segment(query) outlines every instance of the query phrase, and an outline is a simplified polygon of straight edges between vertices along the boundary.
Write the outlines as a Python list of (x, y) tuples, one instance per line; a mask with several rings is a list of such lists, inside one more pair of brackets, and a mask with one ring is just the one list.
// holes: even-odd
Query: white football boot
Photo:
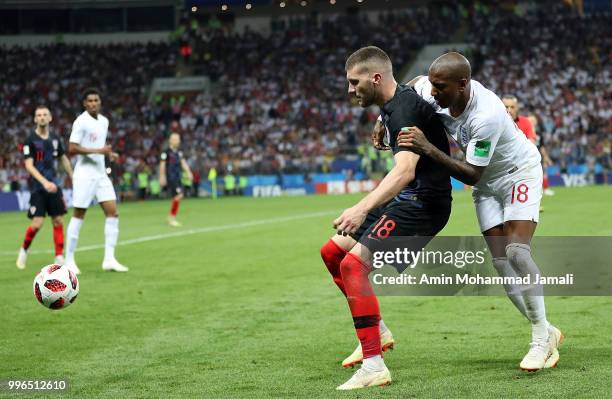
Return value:
[(549, 324), (548, 330), (551, 341), (551, 345), (553, 346), (553, 350), (550, 357), (546, 361), (544, 368), (555, 368), (559, 360), (559, 355), (558, 348), (563, 342), (565, 338), (561, 331), (557, 328), (551, 324)]
[(115, 259), (114, 258), (111, 260), (107, 261), (105, 260), (102, 265), (102, 269), (105, 271), (126, 272), (129, 270), (127, 267), (121, 264)]
[[(342, 366), (346, 368), (353, 367), (357, 364), (362, 363), (363, 359), (362, 348), (360, 342), (357, 347), (352, 354), (342, 361)], [(382, 352), (385, 352), (389, 350), (394, 348), (394, 339), (390, 330), (387, 330), (383, 333), (381, 333), (381, 344)]]
[(168, 224), (172, 227), (181, 227), (182, 225), (181, 223), (176, 220), (176, 218), (172, 217), (168, 217), (168, 221), (167, 219)]
[(22, 270), (26, 268), (27, 256), (27, 252), (22, 246), (19, 251), (18, 257), (16, 263), (17, 268)]
[[(520, 363), (520, 368), (525, 371), (533, 372), (543, 369), (548, 359), (556, 352), (557, 360), (558, 362), (558, 353), (556, 350), (555, 338), (549, 334), (547, 341), (537, 342), (532, 342), (530, 345), (530, 349)], [(554, 364), (552, 367), (557, 364), (554, 361)]]
[(80, 270), (76, 264), (77, 263), (71, 262), (73, 263), (66, 263), (64, 264), (68, 269), (77, 275), (81, 274)]
[(363, 367), (356, 371), (348, 381), (336, 388), (338, 390), (350, 390), (376, 386), (382, 386), (390, 384), (392, 380), (391, 375), (386, 365), (382, 371), (372, 371), (364, 369)]

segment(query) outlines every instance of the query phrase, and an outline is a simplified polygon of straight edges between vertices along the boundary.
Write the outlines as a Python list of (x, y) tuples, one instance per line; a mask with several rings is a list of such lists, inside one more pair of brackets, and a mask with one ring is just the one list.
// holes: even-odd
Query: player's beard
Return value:
[(369, 107), (374, 104), (377, 103), (377, 94), (373, 87), (367, 87), (369, 88), (364, 88), (361, 92), (359, 96), (360, 104), (361, 107), (365, 108)]

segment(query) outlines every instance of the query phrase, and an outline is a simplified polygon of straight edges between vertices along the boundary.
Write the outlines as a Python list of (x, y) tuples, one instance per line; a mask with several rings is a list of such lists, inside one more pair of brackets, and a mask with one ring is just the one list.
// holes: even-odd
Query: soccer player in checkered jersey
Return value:
[[(467, 59), (459, 53), (451, 52), (436, 59), (430, 66), (428, 75), (416, 79), (414, 85), (416, 92), (433, 105), (449, 133), (465, 153), (465, 160), (455, 160), (432, 146), (418, 128), (412, 128), (397, 139), (400, 145), (431, 159), (444, 168), (454, 177), (468, 185), (473, 185), (473, 198), (481, 231), (487, 241), (493, 257), (494, 266), (501, 276), (530, 276), (532, 280), (541, 273), (531, 254), (530, 243), (539, 220), (539, 210), (542, 193), (542, 171), (539, 151), (517, 127), (499, 97), (475, 80), (471, 80), (471, 68)], [(520, 368), (527, 371), (535, 371), (545, 368), (555, 367), (559, 359), (558, 346), (564, 338), (561, 332), (547, 321), (543, 293), (541, 285), (523, 286), (508, 286), (505, 290), (516, 308), (531, 322), (532, 334), (530, 349), (520, 363)]]
[(182, 226), (176, 219), (179, 208), (180, 202), (183, 197), (184, 189), (182, 185), (182, 172), (186, 172), (190, 180), (193, 180), (193, 176), (188, 164), (183, 157), (183, 153), (179, 150), (180, 144), (180, 134), (173, 132), (170, 136), (168, 142), (169, 147), (161, 153), (159, 168), (160, 187), (167, 188), (168, 192), (172, 198), (171, 208), (168, 217), (168, 224), (174, 227)]
[[(408, 126), (420, 126), (432, 143), (444, 153), (449, 154), (449, 143), (443, 126), (433, 107), (420, 97), (413, 88), (398, 84), (394, 78), (392, 64), (387, 54), (378, 47), (370, 46), (358, 50), (348, 58), (345, 66), (349, 95), (354, 96), (364, 108), (375, 104), (381, 107), (383, 125), (386, 133), (384, 143), (393, 153), (395, 165), (376, 188), (354, 206), (345, 210), (333, 223), (338, 232), (321, 249), (321, 256), (334, 281), (348, 302), (359, 343), (358, 348), (341, 364), (346, 367), (359, 363), (364, 363), (348, 381), (336, 388), (340, 390), (349, 390), (388, 384), (392, 379), (382, 357), (382, 351), (394, 345), (393, 336), (381, 319), (378, 302), (368, 278), (372, 269), (372, 252), (400, 245), (414, 246), (413, 250), (419, 250), (446, 225), (451, 212), (451, 194), (450, 175), (442, 168), (436, 167), (432, 161), (404, 148), (398, 148), (396, 138), (402, 128)], [(404, 265), (394, 265), (400, 272)]]
[(95, 198), (105, 214), (105, 248), (102, 269), (108, 271), (127, 272), (128, 268), (118, 262), (115, 257), (115, 248), (117, 243), (119, 231), (119, 222), (114, 187), (107, 173), (105, 165), (105, 154), (112, 162), (118, 158), (118, 154), (112, 151), (112, 146), (106, 144), (109, 122), (107, 118), (100, 114), (101, 106), (101, 99), (99, 91), (93, 88), (87, 88), (82, 95), (82, 101), (85, 111), (77, 117), (72, 126), (72, 130), (69, 140), (69, 153), (77, 156), (73, 180), (73, 204), (74, 212), (67, 229), (66, 266), (77, 274), (81, 272), (76, 264), (74, 254), (76, 249), (80, 231), (87, 210)]
[(61, 159), (63, 167), (70, 178), (72, 178), (72, 169), (70, 161), (64, 152), (64, 146), (62, 138), (48, 130), (52, 119), (50, 111), (46, 106), (40, 105), (35, 109), (34, 120), (36, 128), (28, 137), (23, 147), (24, 165), (29, 174), (30, 206), (27, 215), (31, 220), (31, 224), (26, 231), (24, 240), (16, 262), (17, 267), (23, 270), (26, 266), (27, 252), (38, 231), (42, 228), (45, 216), (49, 215), (52, 219), (53, 229), (53, 236), (55, 247), (55, 263), (64, 264), (63, 251), (64, 247), (63, 216), (66, 212), (66, 207), (61, 189), (57, 181), (56, 162)]

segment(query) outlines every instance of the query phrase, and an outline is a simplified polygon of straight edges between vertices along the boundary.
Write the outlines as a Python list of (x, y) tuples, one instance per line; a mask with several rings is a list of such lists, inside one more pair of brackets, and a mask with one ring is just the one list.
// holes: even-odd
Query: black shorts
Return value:
[(362, 226), (351, 237), (366, 247), (370, 252), (381, 251), (393, 251), (397, 246), (413, 248), (417, 250), (422, 248), (438, 233), (443, 229), (448, 221), (451, 210), (451, 198), (441, 200), (431, 201), (413, 200), (397, 201), (393, 200), (388, 203), (369, 212)]
[(48, 215), (52, 217), (67, 214), (67, 208), (63, 196), (62, 190), (58, 187), (57, 193), (50, 193), (44, 190), (38, 190), (31, 193), (29, 211), (28, 209), (27, 217), (31, 219), (35, 217), (44, 217)]
[(176, 182), (169, 181), (166, 187), (168, 194), (172, 197), (179, 195), (184, 193), (184, 189), (182, 184), (180, 181)]

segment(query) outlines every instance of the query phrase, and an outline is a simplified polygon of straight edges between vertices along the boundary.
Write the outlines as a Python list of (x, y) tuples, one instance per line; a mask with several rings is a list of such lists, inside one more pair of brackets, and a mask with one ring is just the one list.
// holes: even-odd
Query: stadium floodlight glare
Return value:
[(330, 0), (330, 4), (333, 5), (337, 4), (336, 3), (336, 0)]
[(279, 6), (282, 8), (284, 8), (286, 5), (286, 3), (284, 2), (280, 2)]
[(307, 1), (303, 0), (300, 2), (300, 4), (303, 8), (304, 7), (307, 5)]
[(250, 3), (247, 3), (245, 6), (246, 9), (249, 10), (253, 7), (252, 6)]
[(196, 12), (197, 11), (197, 7), (195, 6), (194, 5), (191, 9), (192, 12)]
[(221, 6), (221, 10), (223, 11), (227, 11), (228, 7), (226, 4), (224, 4)]

